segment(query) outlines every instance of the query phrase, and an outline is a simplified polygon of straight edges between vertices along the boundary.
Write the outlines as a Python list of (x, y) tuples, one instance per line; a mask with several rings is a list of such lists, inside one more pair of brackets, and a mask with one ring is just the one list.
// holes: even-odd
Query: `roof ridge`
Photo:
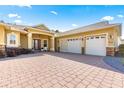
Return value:
[(98, 26), (98, 25), (102, 26), (111, 25), (120, 25), (122, 23), (118, 23), (110, 24), (109, 21), (100, 21), (102, 22), (98, 22), (87, 25), (83, 26), (73, 29), (63, 32), (60, 33), (63, 33), (70, 32), (74, 30), (78, 30), (84, 28), (94, 26)]
[(120, 23), (116, 24), (118, 23), (112, 24), (104, 23), (102, 24), (94, 24), (85, 26), (78, 28), (74, 29), (64, 32), (59, 33), (58, 35), (60, 36), (67, 35), (74, 34), (82, 32), (85, 32), (97, 29), (110, 28), (108, 27), (118, 26), (122, 24)]

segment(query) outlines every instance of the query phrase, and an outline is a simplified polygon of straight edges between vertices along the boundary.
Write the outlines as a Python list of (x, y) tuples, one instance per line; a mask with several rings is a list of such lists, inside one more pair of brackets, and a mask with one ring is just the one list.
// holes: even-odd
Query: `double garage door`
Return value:
[[(106, 38), (103, 34), (103, 36), (96, 36), (86, 37), (85, 54), (92, 55), (106, 56)], [(80, 53), (79, 54), (83, 53), (82, 52), (82, 48), (81, 50), (82, 46), (84, 46), (83, 39), (68, 39), (66, 40), (61, 41), (63, 42), (59, 42), (61, 43), (60, 47), (60, 51), (63, 52)]]
[(81, 55), (81, 45), (82, 41), (81, 43), (82, 40), (77, 38), (75, 39), (71, 39), (61, 40), (60, 45), (60, 51), (63, 52), (77, 53), (80, 53)]

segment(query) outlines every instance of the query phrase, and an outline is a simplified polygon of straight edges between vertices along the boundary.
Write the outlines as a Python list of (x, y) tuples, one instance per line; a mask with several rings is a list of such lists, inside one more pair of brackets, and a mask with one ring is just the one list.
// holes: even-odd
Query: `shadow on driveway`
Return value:
[(53, 56), (62, 58), (74, 61), (86, 64), (97, 67), (105, 69), (112, 71), (118, 72), (121, 73), (123, 73), (118, 70), (110, 66), (103, 61), (104, 57), (100, 56), (96, 56), (86, 55), (77, 54), (71, 53), (59, 53), (55, 52), (55, 53), (50, 52), (46, 52), (45, 54)]

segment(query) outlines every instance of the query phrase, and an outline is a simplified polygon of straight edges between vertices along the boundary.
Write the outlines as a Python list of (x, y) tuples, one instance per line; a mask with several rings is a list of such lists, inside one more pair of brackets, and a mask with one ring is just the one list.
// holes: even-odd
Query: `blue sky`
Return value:
[[(66, 31), (75, 28), (90, 24), (97, 22), (107, 20), (111, 22), (109, 23), (124, 23), (124, 6), (110, 6), (104, 5), (99, 6), (91, 5), (81, 5), (83, 6), (76, 5), (60, 6), (48, 5), (50, 6), (41, 5), (37, 6), (39, 5), (17, 6), (19, 5), (13, 6), (2, 6), (1, 4), (0, 9), (0, 20), (4, 20), (6, 22), (21, 24), (29, 25), (44, 24), (50, 28), (51, 29), (57, 29), (61, 31)], [(124, 30), (123, 33), (124, 35)], [(124, 29), (124, 26), (123, 27)]]

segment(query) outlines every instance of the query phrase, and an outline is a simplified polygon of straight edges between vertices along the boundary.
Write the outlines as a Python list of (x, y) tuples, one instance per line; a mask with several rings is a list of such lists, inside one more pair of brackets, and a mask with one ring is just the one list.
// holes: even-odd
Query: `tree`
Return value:
[(59, 30), (55, 30), (56, 33), (59, 33)]
[(4, 23), (4, 21), (2, 20), (0, 20), (1, 23)]

